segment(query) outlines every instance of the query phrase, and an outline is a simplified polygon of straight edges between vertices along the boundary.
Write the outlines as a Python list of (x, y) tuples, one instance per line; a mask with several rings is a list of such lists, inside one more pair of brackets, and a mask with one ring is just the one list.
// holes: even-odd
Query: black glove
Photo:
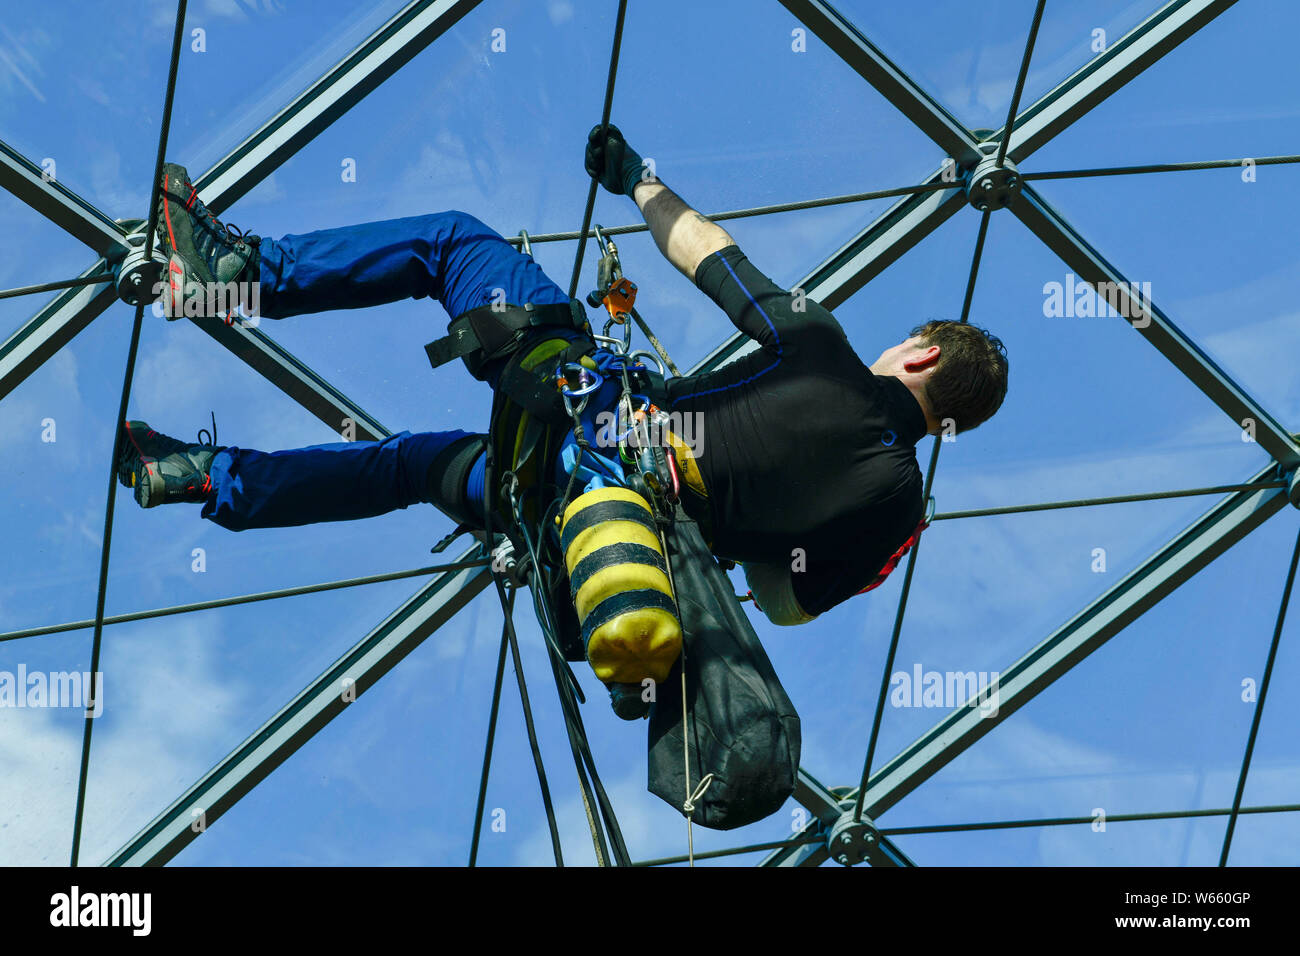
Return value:
[(611, 193), (632, 196), (635, 185), (642, 180), (644, 164), (641, 156), (626, 143), (617, 127), (612, 125), (606, 126), (596, 125), (589, 134), (585, 154), (585, 167), (588, 173)]

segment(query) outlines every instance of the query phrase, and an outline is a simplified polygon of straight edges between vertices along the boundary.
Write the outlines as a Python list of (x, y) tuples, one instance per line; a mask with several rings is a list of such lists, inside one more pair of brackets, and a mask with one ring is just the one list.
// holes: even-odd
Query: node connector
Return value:
[(142, 300), (148, 302), (156, 298), (155, 287), (167, 266), (167, 257), (155, 246), (150, 259), (145, 258), (145, 236), (143, 232), (126, 238), (130, 249), (120, 262), (115, 265), (115, 287), (120, 299), (130, 305), (138, 305)]
[(1287, 488), (1289, 501), (1295, 507), (1300, 509), (1300, 468), (1296, 468), (1288, 477), (1288, 484)]
[(844, 866), (852, 866), (869, 860), (879, 854), (880, 834), (873, 821), (864, 814), (860, 820), (855, 821), (851, 802), (831, 828), (827, 837), (827, 848), (832, 859)]
[(978, 210), (983, 212), (1001, 209), (1008, 205), (1020, 191), (1021, 179), (1015, 165), (1007, 158), (999, 168), (995, 156), (986, 156), (967, 175), (965, 189), (969, 202)]

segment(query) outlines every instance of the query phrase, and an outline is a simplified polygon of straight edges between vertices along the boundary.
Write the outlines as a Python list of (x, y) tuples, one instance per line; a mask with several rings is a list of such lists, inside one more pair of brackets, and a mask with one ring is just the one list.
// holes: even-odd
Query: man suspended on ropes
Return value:
[[(714, 372), (670, 378), (655, 403), (673, 419), (697, 422), (702, 430), (691, 442), (673, 441), (673, 469), (681, 479), (681, 505), (700, 528), (714, 555), (741, 563), (758, 607), (774, 622), (787, 625), (809, 621), (870, 585), (923, 521), (922, 478), (913, 447), (924, 435), (971, 430), (996, 413), (1006, 393), (1008, 364), (998, 338), (959, 322), (928, 321), (868, 365), (854, 352), (835, 317), (815, 302), (781, 288), (751, 263), (726, 231), (697, 212), (654, 176), (613, 126), (593, 129), (586, 148), (586, 170), (608, 190), (635, 200), (662, 254), (720, 307), (757, 348)], [(494, 467), (522, 474), (523, 462), (509, 459), (511, 445), (525, 434), (527, 413), (542, 421), (548, 404), (559, 407), (553, 371), (568, 362), (596, 371), (603, 353), (594, 346), (585, 310), (499, 234), (464, 212), (445, 212), (269, 239), (243, 235), (219, 222), (203, 205), (182, 166), (166, 166), (157, 237), (169, 263), (168, 316), (183, 315), (186, 291), (214, 283), (260, 282), (260, 314), (275, 319), (333, 309), (369, 307), (409, 297), (437, 299), (452, 319), (450, 336), (428, 347), (435, 363), (460, 356), (474, 376), (513, 398), (514, 419), (493, 422), (511, 436)], [(362, 518), (427, 501), (465, 525), (482, 529), (491, 494), (486, 485), (488, 435), (459, 431), (396, 434), (378, 442), (356, 441), (267, 453), (240, 446), (184, 443), (131, 421), (118, 474), (144, 508), (175, 502), (201, 503), (203, 516), (232, 531)], [(595, 415), (615, 409), (621, 395), (614, 374), (585, 403), (587, 447), (576, 447), (571, 423), (557, 427), (539, 481), (563, 488), (575, 471), (580, 488), (618, 484), (618, 453), (595, 443)]]

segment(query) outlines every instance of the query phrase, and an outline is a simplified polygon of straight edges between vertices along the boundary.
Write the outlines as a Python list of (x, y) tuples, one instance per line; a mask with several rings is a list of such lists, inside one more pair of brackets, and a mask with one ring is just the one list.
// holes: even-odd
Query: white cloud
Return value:
[(55, 420), (56, 432), (62, 421), (79, 418), (84, 410), (78, 383), (78, 362), (71, 349), (65, 347), (45, 362), (39, 372), (14, 393), (0, 401), (0, 451), (10, 452), (39, 438), (43, 419), (49, 417)]
[(16, 92), (18, 86), (25, 88), (38, 102), (45, 103), (47, 99), (36, 84), (34, 76), (38, 76), (43, 72), (34, 51), (46, 51), (50, 45), (49, 37), (39, 29), (24, 31), (16, 36), (0, 23), (0, 91), (6, 100)]
[(574, 15), (574, 7), (570, 0), (552, 0), (548, 4), (547, 12), (552, 23), (557, 25), (570, 21)]
[[(164, 635), (146, 627), (134, 633), (119, 624), (106, 632), (103, 658), (105, 714), (96, 726), (92, 747), (81, 858), (86, 862), (101, 862), (173, 800), (233, 744), (230, 724), (249, 720), (249, 693), (241, 680), (221, 675), (212, 650), (218, 636), (210, 625), (178, 619)], [(0, 762), (6, 767), (0, 783), (0, 856), (7, 865), (66, 865), (74, 811), (82, 724), (65, 713), (32, 709), (8, 712), (0, 723)]]

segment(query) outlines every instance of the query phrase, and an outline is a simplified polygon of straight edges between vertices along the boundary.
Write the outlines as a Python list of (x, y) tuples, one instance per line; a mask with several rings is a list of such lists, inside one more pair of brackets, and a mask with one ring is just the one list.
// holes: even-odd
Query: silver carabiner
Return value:
[(627, 358), (630, 360), (636, 360), (642, 357), (647, 357), (653, 361), (658, 369), (661, 376), (667, 378), (667, 369), (657, 354), (648, 350), (636, 350), (628, 354)]

